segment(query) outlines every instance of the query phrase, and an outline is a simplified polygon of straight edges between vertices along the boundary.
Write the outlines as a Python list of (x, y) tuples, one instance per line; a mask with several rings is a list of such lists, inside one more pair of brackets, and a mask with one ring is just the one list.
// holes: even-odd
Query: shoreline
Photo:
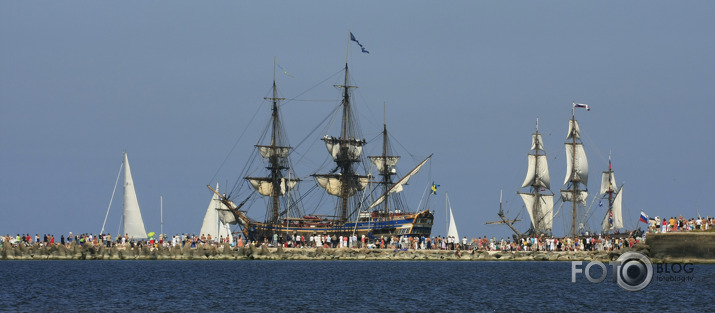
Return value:
[(26, 247), (21, 245), (16, 247), (5, 245), (0, 250), (0, 260), (226, 260), (354, 260), (377, 261), (566, 261), (599, 261), (605, 263), (616, 260), (621, 254), (630, 251), (640, 252), (648, 256), (653, 263), (678, 263), (715, 264), (715, 233), (668, 233), (664, 234), (647, 234), (647, 244), (637, 244), (633, 247), (610, 251), (495, 251), (471, 250), (461, 251), (461, 256), (456, 255), (457, 250), (413, 250), (330, 248), (270, 248), (266, 246), (257, 247), (253, 246), (232, 249), (228, 244), (220, 246), (208, 246), (195, 248), (183, 247), (138, 248), (93, 246), (89, 245), (80, 246), (74, 243), (68, 247), (60, 245), (49, 247), (32, 246)]

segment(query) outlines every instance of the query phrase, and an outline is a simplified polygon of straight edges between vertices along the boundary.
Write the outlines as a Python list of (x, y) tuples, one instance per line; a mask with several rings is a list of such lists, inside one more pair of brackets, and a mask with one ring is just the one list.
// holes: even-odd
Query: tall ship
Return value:
[(541, 135), (538, 130), (538, 118), (535, 131), (532, 135), (532, 143), (528, 158), (527, 174), (521, 188), (528, 188), (528, 190), (518, 192), (523, 201), (531, 221), (531, 225), (528, 234), (535, 235), (552, 235), (554, 195), (550, 190), (550, 179), (546, 154)]
[[(310, 174), (311, 179), (298, 176), (290, 159), (294, 149), (288, 144), (286, 133), (281, 122), (280, 101), (286, 100), (278, 97), (275, 75), (275, 63), (271, 97), (265, 98), (271, 102), (271, 120), (262, 142), (254, 146), (265, 163), (264, 169), (265, 175), (248, 175), (242, 178), (255, 190), (235, 202), (230, 194), (222, 194), (208, 186), (224, 205), (219, 210), (219, 216), (222, 222), (237, 225), (246, 239), (253, 241), (271, 241), (275, 238), (296, 235), (308, 236), (313, 235), (343, 236), (352, 235), (372, 237), (389, 236), (430, 236), (434, 215), (427, 207), (412, 212), (407, 209), (405, 200), (401, 193), (409, 180), (430, 160), (431, 155), (420, 162), (405, 175), (398, 176), (397, 163), (400, 158), (392, 152), (386, 123), (383, 124), (381, 153), (368, 157), (377, 172), (376, 177), (366, 170), (368, 162), (362, 151), (368, 142), (362, 138), (352, 107), (352, 89), (357, 88), (350, 85), (348, 64), (346, 60), (343, 84), (334, 86), (341, 89), (341, 102), (336, 111), (340, 116), (340, 131), (338, 136), (325, 135), (322, 139), (333, 164), (330, 171)], [(323, 192), (333, 198), (332, 205), (321, 202), (314, 207), (307, 203), (306, 194), (298, 191), (300, 185), (310, 185), (310, 192), (314, 192), (315, 186), (322, 188)], [(264, 220), (247, 216), (247, 208), (256, 203), (257, 196), (266, 201)]]
[(600, 193), (601, 200), (599, 202), (599, 206), (603, 206), (604, 200), (607, 205), (605, 214), (601, 224), (601, 228), (602, 234), (610, 234), (617, 233), (624, 227), (622, 215), (622, 201), (623, 185), (619, 188), (616, 183), (614, 171), (612, 170), (611, 159), (609, 154), (609, 162), (608, 171), (603, 171)]
[[(530, 228), (523, 233), (516, 229), (514, 223), (519, 221), (518, 216), (513, 219), (507, 218), (501, 204), (501, 195), (499, 213), (500, 221), (487, 222), (486, 224), (505, 224), (511, 228), (517, 236), (553, 236), (553, 219), (566, 203), (571, 203), (571, 214), (570, 229), (566, 235), (571, 236), (584, 235), (588, 230), (585, 208), (588, 191), (587, 187), (588, 179), (588, 163), (583, 144), (580, 139), (580, 128), (575, 116), (575, 108), (585, 108), (590, 110), (588, 105), (572, 102), (572, 116), (569, 120), (569, 128), (565, 143), (567, 169), (564, 184), (560, 191), (560, 196), (556, 202), (561, 202), (558, 211), (554, 214), (554, 195), (550, 188), (550, 179), (546, 152), (543, 143), (542, 137), (538, 130), (538, 118), (536, 124), (536, 129), (532, 136), (532, 143), (528, 156), (527, 174), (518, 193), (522, 199), (530, 220)], [(619, 189), (606, 189), (601, 192), (608, 196), (609, 202), (614, 204), (607, 214), (616, 217), (620, 212), (620, 204), (618, 200)], [(618, 224), (619, 219), (614, 217), (615, 224), (608, 223), (608, 227), (612, 230), (623, 224)]]
[(571, 229), (569, 233), (570, 236), (578, 236), (584, 234), (587, 226), (583, 222), (577, 223), (578, 217), (585, 215), (584, 209), (588, 195), (588, 191), (587, 187), (588, 181), (588, 163), (583, 144), (580, 138), (580, 130), (579, 125), (575, 117), (575, 108), (581, 107), (589, 109), (587, 105), (576, 103), (574, 101), (572, 109), (572, 116), (569, 122), (569, 128), (565, 144), (567, 167), (564, 184), (561, 190), (560, 189), (562, 204), (570, 202), (572, 211)]

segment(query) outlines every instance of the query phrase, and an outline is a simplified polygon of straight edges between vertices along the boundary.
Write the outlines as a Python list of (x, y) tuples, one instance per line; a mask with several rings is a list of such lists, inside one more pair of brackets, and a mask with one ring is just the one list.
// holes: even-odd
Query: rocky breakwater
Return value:
[(514, 252), (492, 251), (461, 251), (460, 255), (455, 251), (431, 250), (351, 249), (347, 248), (333, 249), (319, 247), (299, 249), (291, 248), (270, 248), (266, 246), (251, 246), (232, 249), (229, 245), (192, 248), (186, 247), (155, 248), (143, 247), (110, 247), (85, 245), (81, 246), (73, 244), (67, 247), (60, 245), (49, 247), (32, 246), (28, 247), (4, 245), (0, 251), (0, 259), (7, 260), (363, 260), (386, 261), (551, 261), (591, 261), (595, 260), (606, 262), (617, 259), (625, 251), (639, 251), (647, 255), (650, 253), (647, 245), (637, 245), (633, 248), (613, 251), (520, 251)]
[(651, 260), (657, 263), (715, 263), (715, 232), (710, 231), (706, 232), (681, 232), (659, 233), (650, 233), (646, 235), (646, 242), (649, 247), (649, 256)]

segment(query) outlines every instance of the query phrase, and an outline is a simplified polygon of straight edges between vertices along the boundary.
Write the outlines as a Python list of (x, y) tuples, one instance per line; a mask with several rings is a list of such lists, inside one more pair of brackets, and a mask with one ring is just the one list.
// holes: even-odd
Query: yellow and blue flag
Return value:
[(432, 194), (436, 194), (438, 186), (439, 188), (440, 186), (441, 185), (436, 185), (433, 181), (433, 183), (431, 187)]

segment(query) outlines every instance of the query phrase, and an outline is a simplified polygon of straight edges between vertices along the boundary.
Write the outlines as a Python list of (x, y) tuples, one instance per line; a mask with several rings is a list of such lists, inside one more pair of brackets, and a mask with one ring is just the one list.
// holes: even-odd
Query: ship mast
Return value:
[[(577, 208), (577, 204), (576, 197), (578, 182), (572, 182), (572, 230), (571, 232), (574, 237), (576, 237), (576, 230)], [(575, 154), (576, 140), (576, 136), (574, 136), (572, 131), (572, 146), (571, 144), (572, 152), (572, 164), (576, 165), (575, 164), (576, 152)], [(574, 109), (572, 107), (572, 123), (576, 123)], [(572, 166), (572, 171), (571, 176), (573, 177), (575, 173), (575, 166)]]
[[(382, 185), (382, 194), (384, 195), (383, 204), (383, 210), (386, 217), (390, 210), (388, 203), (389, 189), (393, 183), (392, 177), (397, 174), (395, 168), (400, 157), (392, 155), (391, 148), (389, 144), (389, 138), (386, 126), (386, 119), (384, 116), (382, 136), (383, 137), (382, 152), (380, 156), (371, 156), (369, 157), (372, 162), (377, 168), (379, 174), (382, 178), (379, 184)], [(382, 110), (385, 111), (385, 106)], [(385, 117), (385, 112), (383, 114)]]
[(552, 224), (553, 194), (546, 194), (540, 192), (550, 188), (550, 180), (546, 155), (541, 135), (538, 131), (538, 118), (536, 124), (536, 129), (532, 136), (532, 145), (531, 150), (534, 152), (528, 154), (529, 160), (527, 175), (521, 188), (530, 187), (529, 192), (518, 192), (522, 198), (529, 214), (532, 220), (532, 230), (534, 234), (542, 234), (551, 232)]
[(613, 195), (614, 191), (611, 184), (611, 180), (610, 178), (613, 173), (611, 162), (611, 157), (609, 153), (609, 168), (607, 172), (604, 172), (604, 174), (608, 175), (609, 179), (609, 181), (608, 188), (606, 192), (608, 196), (608, 208), (607, 215), (613, 216)]
[(272, 231), (275, 231), (281, 223), (279, 221), (281, 209), (280, 198), (297, 183), (300, 179), (290, 178), (285, 178), (284, 171), (289, 169), (289, 165), (288, 157), (291, 147), (284, 145), (284, 136), (279, 111), (279, 102), (286, 99), (278, 97), (275, 73), (277, 63), (274, 57), (274, 68), (272, 88), (272, 96), (263, 99), (271, 101), (271, 110), (270, 141), (268, 145), (256, 145), (262, 157), (266, 159), (268, 163), (266, 167), (270, 173), (265, 177), (245, 177), (261, 195), (270, 197), (270, 202), (269, 209), (266, 215), (266, 222), (270, 224)]
[[(281, 171), (287, 168), (280, 165), (278, 153), (272, 153), (269, 158), (269, 166), (266, 168), (270, 170), (271, 183), (273, 188), (271, 195), (272, 203), (272, 211), (273, 215), (271, 221), (271, 223), (274, 228), (277, 226), (280, 209), (279, 194), (280, 196), (280, 180), (282, 177)], [(272, 115), (271, 117), (272, 121), (270, 147), (271, 151), (276, 151), (276, 135), (278, 132), (277, 128), (279, 127), (278, 102), (284, 100), (284, 98), (278, 98), (275, 75), (276, 60), (274, 57), (274, 68), (272, 90), (272, 97), (265, 100), (272, 100)]]
[(360, 135), (355, 124), (351, 104), (351, 95), (350, 90), (358, 87), (349, 85), (349, 70), (348, 65), (346, 62), (345, 71), (344, 84), (334, 86), (342, 89), (342, 102), (341, 100), (342, 111), (341, 128), (339, 137), (326, 136), (321, 140), (325, 141), (328, 151), (332, 156), (337, 168), (330, 174), (313, 174), (321, 187), (325, 188), (328, 193), (340, 198), (338, 205), (336, 214), (340, 220), (344, 222), (348, 220), (351, 204), (349, 200), (357, 191), (365, 189), (368, 182), (369, 176), (359, 175), (354, 169), (354, 164), (362, 161), (361, 153), (366, 142), (364, 139), (359, 139)]
[[(574, 103), (572, 110), (572, 117), (569, 121), (569, 130), (565, 144), (567, 156), (567, 171), (564, 185), (566, 188), (561, 190), (561, 194), (563, 201), (572, 201), (572, 222), (571, 233), (575, 238), (578, 234), (576, 229), (577, 221), (577, 210), (579, 202), (584, 203), (587, 196), (588, 167), (587, 160), (580, 137), (580, 130), (577, 122), (575, 118), (575, 112), (576, 103)], [(583, 183), (583, 189), (580, 188)]]
[(615, 179), (614, 171), (612, 169), (610, 152), (609, 155), (609, 164), (608, 171), (602, 171), (602, 181), (600, 194), (602, 198), (607, 198), (608, 203), (608, 207), (602, 223), (602, 231), (607, 234), (609, 231), (624, 227), (623, 226), (622, 217), (622, 186), (618, 189)]

